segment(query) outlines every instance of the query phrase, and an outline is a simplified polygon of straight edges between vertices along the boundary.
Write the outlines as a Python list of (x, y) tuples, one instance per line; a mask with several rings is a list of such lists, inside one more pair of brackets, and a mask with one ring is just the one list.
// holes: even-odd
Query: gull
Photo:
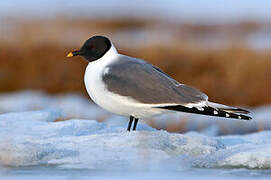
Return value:
[(136, 130), (138, 119), (150, 117), (166, 113), (177, 111), (211, 116), (247, 120), (252, 118), (244, 114), (249, 114), (249, 111), (237, 107), (233, 107), (208, 101), (208, 96), (196, 89), (176, 81), (159, 68), (143, 60), (118, 53), (114, 45), (107, 37), (101, 36), (94, 36), (85, 41), (80, 49), (69, 53), (66, 57), (80, 56), (89, 62), (85, 70), (84, 81), (86, 89), (89, 95), (94, 102), (106, 110), (119, 115), (130, 117), (130, 119), (127, 130), (130, 131), (134, 120), (133, 130)]

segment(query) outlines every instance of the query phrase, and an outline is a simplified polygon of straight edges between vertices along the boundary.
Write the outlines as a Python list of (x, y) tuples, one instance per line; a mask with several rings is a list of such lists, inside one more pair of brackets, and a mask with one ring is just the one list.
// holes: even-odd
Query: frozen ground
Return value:
[[(52, 179), (64, 179), (68, 176), (80, 175), (81, 179), (89, 177), (104, 179), (110, 178), (113, 174), (122, 179), (130, 179), (155, 177), (162, 179), (169, 177), (176, 178), (180, 177), (202, 178), (202, 174), (207, 178), (216, 176), (221, 178), (230, 177), (257, 177), (270, 178), (271, 174), (271, 131), (266, 131), (244, 135), (215, 136), (219, 133), (219, 125), (213, 123), (209, 128), (203, 128), (202, 133), (190, 132), (183, 134), (171, 133), (161, 130), (156, 130), (140, 121), (137, 132), (126, 132), (127, 120), (121, 117), (114, 116), (99, 109), (80, 96), (71, 95), (52, 97), (36, 92), (23, 92), (19, 93), (0, 96), (0, 111), (5, 112), (12, 112), (0, 114), (0, 167), (0, 178), (11, 179), (21, 176), (26, 179), (31, 179), (32, 175), (38, 175), (40, 180), (55, 177)], [(257, 126), (257, 118), (262, 119), (261, 122), (268, 125), (268, 108), (255, 110), (255, 122), (253, 126)], [(190, 116), (191, 126), (196, 127), (202, 117)], [(160, 121), (173, 118), (178, 115), (165, 115), (156, 121)], [(229, 124), (237, 121), (219, 121), (228, 123), (224, 124), (232, 128)], [(95, 120), (106, 120), (102, 123)], [(66, 121), (55, 122), (55, 120), (62, 120)], [(217, 122), (213, 118), (211, 122)]]
[[(23, 91), (19, 92), (6, 94), (0, 93), (0, 113), (40, 110), (48, 108), (56, 109), (60, 109), (63, 113), (61, 117), (57, 120), (74, 119), (88, 119), (102, 121), (106, 121), (111, 119), (115, 119), (114, 122), (127, 120), (127, 118), (120, 117), (103, 110), (97, 106), (91, 103), (89, 99), (77, 94), (64, 94), (56, 96), (50, 96), (44, 93), (36, 91)], [(186, 113), (178, 113), (168, 114), (150, 119), (145, 119), (145, 123), (154, 125), (160, 129), (166, 129), (173, 126), (181, 126), (182, 132), (195, 131), (203, 133), (210, 136), (218, 135), (237, 134), (243, 134), (265, 130), (271, 130), (271, 106), (256, 108), (252, 110), (253, 121), (243, 121), (212, 117), (188, 114)], [(139, 121), (143, 123), (143, 119)]]

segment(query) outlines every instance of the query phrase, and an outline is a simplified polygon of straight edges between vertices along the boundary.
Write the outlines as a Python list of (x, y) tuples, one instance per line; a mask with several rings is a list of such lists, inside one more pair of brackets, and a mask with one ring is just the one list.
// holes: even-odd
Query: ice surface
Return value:
[[(54, 96), (50, 96), (44, 93), (35, 91), (23, 91), (20, 92), (4, 94), (0, 94), (0, 113), (14, 112), (35, 110), (39, 110), (48, 108), (59, 109), (62, 111), (62, 116), (57, 120), (66, 119), (91, 119), (101, 121), (111, 121), (111, 123), (118, 123), (119, 121), (126, 122), (127, 118), (120, 117), (112, 114), (100, 108), (96, 105), (91, 103), (89, 99), (77, 94), (65, 94)], [(244, 121), (221, 118), (212, 117), (188, 114), (186, 113), (178, 113), (168, 114), (150, 119), (145, 119), (145, 123), (150, 123), (155, 124), (155, 126), (161, 129), (165, 129), (170, 126), (180, 125), (184, 132), (191, 131), (197, 131), (205, 134), (209, 136), (231, 134), (242, 134), (254, 132), (261, 130), (271, 130), (271, 107), (266, 106), (261, 108), (253, 109), (252, 111), (253, 121)]]
[(103, 169), (145, 169), (157, 170), (166, 169), (180, 170), (193, 167), (216, 168), (234, 167), (243, 168), (256, 168), (271, 169), (271, 131), (266, 131), (247, 135), (223, 136), (208, 136), (194, 132), (183, 134), (171, 133), (161, 130), (156, 130), (144, 124), (139, 123), (137, 132), (126, 132), (127, 121), (112, 115), (105, 123), (93, 120), (79, 119), (72, 119), (64, 121), (54, 122), (57, 119), (62, 118), (65, 114), (62, 109), (54, 108), (36, 111), (9, 113), (0, 115), (0, 164), (3, 166), (21, 167), (28, 166), (56, 166), (60, 168), (79, 169), (92, 169), (96, 170)]
[[(40, 92), (24, 91), (10, 94), (0, 94), (0, 142), (0, 166), (24, 167), (31, 166), (56, 166), (60, 168), (77, 169), (145, 169), (168, 169), (179, 170), (196, 167), (211, 168), (242, 168), (271, 169), (271, 141), (271, 131), (265, 131), (257, 133), (244, 135), (216, 136), (220, 134), (255, 132), (259, 130), (271, 129), (270, 117), (271, 107), (264, 107), (253, 110), (254, 121), (250, 122), (239, 121), (180, 113), (164, 115), (153, 119), (157, 126), (163, 128), (175, 123), (180, 123), (189, 132), (185, 134), (169, 133), (162, 130), (156, 130), (140, 120), (137, 132), (126, 132), (127, 118), (114, 115), (105, 111), (93, 104), (86, 98), (76, 94), (69, 94), (50, 96)], [(191, 130), (199, 131), (202, 133), (191, 132)]]
[(20, 91), (22, 92), (10, 93), (4, 93), (0, 94), (0, 112), (4, 113), (7, 112), (15, 112), (22, 111), (37, 110), (47, 108), (60, 108), (63, 112), (63, 118), (80, 118), (97, 119), (101, 119), (105, 118), (111, 114), (103, 110), (95, 105), (91, 103), (91, 101), (77, 94), (64, 94), (56, 96), (49, 96), (43, 92), (35, 91)]

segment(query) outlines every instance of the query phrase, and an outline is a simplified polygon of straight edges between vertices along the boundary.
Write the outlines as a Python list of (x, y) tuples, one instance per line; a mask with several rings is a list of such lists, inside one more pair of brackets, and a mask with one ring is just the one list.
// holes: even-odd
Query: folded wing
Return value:
[(180, 83), (173, 79), (159, 68), (139, 59), (133, 58), (126, 56), (121, 56), (117, 61), (107, 66), (107, 71), (104, 73), (102, 78), (105, 84), (107, 89), (112, 92), (120, 95), (129, 97), (139, 102), (147, 104), (161, 105), (162, 104), (185, 105), (193, 103), (200, 103), (205, 102), (209, 99), (205, 94), (201, 92), (196, 89)]

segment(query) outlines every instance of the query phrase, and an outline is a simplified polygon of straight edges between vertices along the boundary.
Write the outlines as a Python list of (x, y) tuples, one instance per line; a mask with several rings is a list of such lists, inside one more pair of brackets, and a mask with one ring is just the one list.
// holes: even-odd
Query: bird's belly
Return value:
[(132, 115), (133, 116), (138, 118), (149, 117), (160, 114), (165, 111), (157, 108), (153, 108), (149, 105), (145, 105), (135, 101), (129, 97), (127, 96), (121, 96), (117, 94), (108, 91), (102, 81), (102, 72), (103, 74), (102, 68), (99, 67), (94, 65), (88, 65), (86, 69), (85, 75), (84, 79), (86, 88), (89, 95), (94, 102), (106, 110), (119, 115), (128, 116)]

